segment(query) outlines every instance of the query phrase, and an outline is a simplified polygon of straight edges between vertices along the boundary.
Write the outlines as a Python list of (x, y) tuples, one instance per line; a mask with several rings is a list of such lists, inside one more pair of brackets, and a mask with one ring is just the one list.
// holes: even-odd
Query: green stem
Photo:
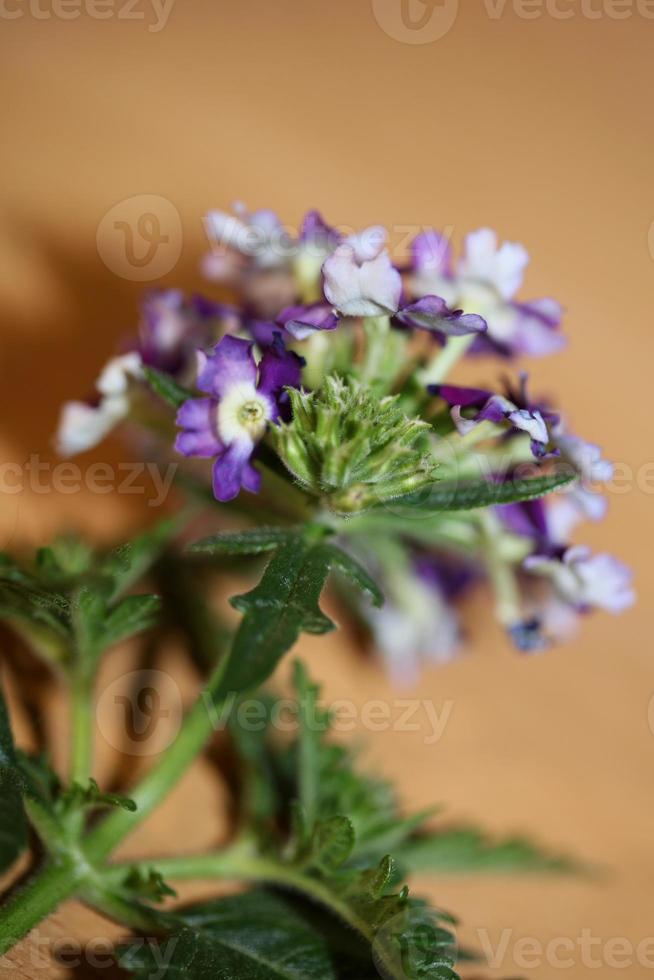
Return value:
[(149, 862), (117, 864), (108, 867), (104, 873), (109, 880), (118, 879), (133, 870), (140, 870), (145, 873), (154, 868), (168, 881), (220, 879), (230, 879), (279, 885), (299, 892), (328, 908), (371, 942), (374, 937), (370, 925), (362, 920), (350, 906), (319, 880), (274, 859), (260, 856), (254, 852), (250, 843), (239, 842), (234, 846), (219, 852), (202, 855), (159, 859)]
[(76, 665), (72, 673), (71, 686), (71, 749), (70, 772), (71, 781), (86, 785), (91, 775), (93, 754), (93, 735), (94, 717), (93, 694), (93, 676), (81, 665)]
[(0, 909), (0, 957), (5, 953), (76, 890), (78, 881), (74, 865), (68, 861), (60, 861), (45, 866), (41, 872), (24, 886), (7, 905)]
[(93, 863), (106, 859), (116, 846), (144, 820), (172, 790), (194, 759), (201, 753), (214, 731), (214, 713), (211, 709), (211, 703), (217, 708), (220, 702), (218, 695), (228, 657), (224, 657), (209, 680), (206, 687), (185, 718), (177, 738), (143, 779), (129, 794), (137, 806), (136, 811), (116, 810), (86, 839), (85, 852)]
[(476, 334), (466, 334), (468, 335), (449, 337), (442, 349), (418, 375), (420, 382), (425, 385), (442, 383), (447, 377), (454, 366), (467, 351), (475, 338)]

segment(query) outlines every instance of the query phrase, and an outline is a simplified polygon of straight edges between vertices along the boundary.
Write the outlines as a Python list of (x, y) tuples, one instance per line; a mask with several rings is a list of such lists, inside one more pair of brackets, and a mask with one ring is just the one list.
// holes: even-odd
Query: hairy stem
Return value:
[(74, 893), (78, 884), (78, 878), (74, 864), (69, 861), (61, 860), (47, 865), (20, 890), (0, 911), (0, 956), (7, 952), (24, 936), (49, 914), (64, 900)]

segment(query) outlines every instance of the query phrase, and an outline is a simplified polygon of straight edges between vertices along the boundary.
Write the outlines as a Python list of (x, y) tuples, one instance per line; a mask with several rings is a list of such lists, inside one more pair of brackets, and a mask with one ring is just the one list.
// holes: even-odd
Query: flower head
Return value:
[(576, 546), (566, 550), (560, 561), (539, 556), (530, 556), (525, 561), (525, 568), (530, 572), (548, 577), (559, 597), (580, 611), (599, 608), (618, 614), (635, 603), (635, 595), (632, 585), (632, 572), (625, 564), (607, 553), (594, 555), (585, 546)]
[(213, 475), (213, 490), (218, 501), (232, 500), (242, 488), (257, 493), (262, 478), (250, 461), (256, 446), (263, 436), (269, 423), (277, 421), (285, 396), (284, 388), (299, 385), (302, 361), (297, 355), (285, 349), (279, 334), (276, 339), (264, 353), (258, 365), (254, 359), (252, 342), (230, 336), (223, 337), (210, 355), (199, 352), (199, 371), (196, 386), (210, 397), (187, 400), (178, 411), (177, 424), (184, 430), (177, 436), (175, 447), (182, 455), (214, 458)]

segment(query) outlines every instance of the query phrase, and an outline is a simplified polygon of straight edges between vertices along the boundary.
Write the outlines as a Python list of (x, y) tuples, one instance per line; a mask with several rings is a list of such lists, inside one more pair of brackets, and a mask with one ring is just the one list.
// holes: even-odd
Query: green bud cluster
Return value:
[(430, 426), (420, 419), (407, 417), (399, 406), (397, 396), (380, 397), (357, 380), (328, 376), (319, 390), (310, 393), (289, 389), (293, 415), (291, 423), (278, 425), (273, 431), (277, 452), (303, 489), (326, 500), (331, 509), (341, 513), (355, 512), (419, 489), (434, 482), (436, 465), (429, 451), (427, 436)]

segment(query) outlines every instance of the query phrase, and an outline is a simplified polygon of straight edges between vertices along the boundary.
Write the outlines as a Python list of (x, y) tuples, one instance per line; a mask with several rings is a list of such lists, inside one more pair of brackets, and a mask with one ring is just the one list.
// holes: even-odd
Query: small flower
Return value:
[(560, 424), (554, 431), (555, 442), (561, 453), (562, 457), (572, 463), (584, 481), (589, 483), (596, 482), (604, 483), (610, 481), (613, 475), (613, 463), (603, 458), (600, 447), (581, 438), (565, 432), (564, 426)]
[(212, 335), (219, 321), (234, 317), (235, 311), (224, 305), (214, 303), (198, 295), (187, 299), (182, 291), (177, 289), (161, 289), (148, 292), (141, 303), (141, 320), (139, 326), (138, 350), (142, 357), (143, 363), (174, 374), (181, 372), (199, 347), (216, 339)]
[(138, 352), (131, 352), (108, 360), (96, 382), (96, 388), (100, 397), (96, 402), (70, 401), (63, 406), (55, 439), (56, 450), (62, 456), (69, 457), (88, 450), (99, 444), (114, 427), (128, 415), (130, 406), (129, 389), (132, 382), (142, 377), (142, 358)]
[(546, 355), (561, 348), (563, 340), (556, 330), (560, 323), (562, 312), (560, 305), (552, 299), (544, 298), (525, 303), (516, 302), (515, 295), (522, 283), (529, 256), (522, 245), (510, 242), (498, 243), (497, 236), (491, 229), (483, 228), (466, 236), (463, 254), (453, 269), (449, 245), (443, 237), (434, 232), (423, 232), (414, 241), (412, 249), (412, 268), (408, 283), (412, 295), (433, 294), (443, 297), (449, 307), (476, 311), (487, 322), (488, 328), (483, 338), (475, 340), (472, 351), (483, 352), (489, 350), (507, 355)]
[(405, 326), (427, 330), (446, 336), (458, 336), (477, 333), (484, 333), (487, 329), (487, 325), (483, 318), (476, 314), (467, 314), (460, 310), (453, 310), (448, 307), (444, 299), (438, 296), (428, 295), (416, 301), (402, 306), (394, 318)]
[[(488, 390), (450, 385), (428, 385), (429, 393), (437, 395), (450, 405), (452, 418), (458, 431), (463, 435), (469, 433), (481, 423), (487, 421), (499, 426), (508, 424), (513, 431), (522, 431), (530, 435), (532, 452), (537, 459), (546, 455), (551, 441), (550, 428), (558, 423), (558, 416), (541, 406), (530, 404), (526, 394), (524, 376), (520, 388), (516, 391), (509, 389), (512, 399), (499, 394), (494, 394)], [(474, 417), (463, 416), (463, 409), (476, 410)]]
[(269, 209), (262, 209), (250, 213), (242, 202), (236, 202), (233, 206), (234, 215), (218, 210), (209, 211), (205, 219), (207, 233), (213, 245), (219, 249), (218, 254), (227, 255), (236, 253), (250, 261), (258, 268), (274, 268), (287, 263), (293, 250), (293, 243), (275, 212)]
[(527, 571), (550, 578), (555, 591), (562, 599), (582, 612), (597, 607), (613, 613), (620, 613), (635, 603), (635, 594), (632, 587), (632, 572), (627, 566), (609, 554), (593, 555), (589, 549), (583, 546), (576, 546), (566, 550), (561, 559), (556, 560), (534, 555), (525, 560), (524, 566)]
[(339, 246), (323, 265), (324, 283), (324, 293), (328, 300), (342, 315), (372, 317), (392, 314), (398, 310), (402, 287), (401, 276), (392, 264), (387, 251), (382, 251), (374, 257), (367, 258), (374, 251), (369, 241), (363, 240), (354, 244), (350, 241)]
[(277, 421), (285, 396), (284, 387), (299, 385), (302, 360), (296, 355), (286, 350), (278, 334), (276, 339), (264, 353), (257, 366), (253, 354), (253, 343), (230, 336), (223, 337), (209, 356), (199, 352), (199, 371), (196, 386), (210, 397), (189, 400), (182, 405), (177, 416), (177, 423), (184, 431), (177, 436), (175, 447), (182, 455), (213, 458), (213, 491), (219, 501), (228, 501), (237, 496), (241, 488), (257, 493), (262, 479), (250, 461), (256, 446), (265, 433), (268, 423)]

